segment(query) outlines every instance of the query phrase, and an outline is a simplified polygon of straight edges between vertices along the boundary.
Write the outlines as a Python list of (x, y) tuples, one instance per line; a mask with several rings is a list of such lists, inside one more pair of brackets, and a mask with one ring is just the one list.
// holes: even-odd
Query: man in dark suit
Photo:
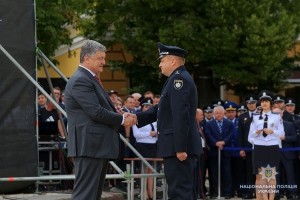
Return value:
[(92, 200), (99, 200), (101, 197), (103, 185), (109, 161), (109, 159), (117, 159), (119, 151), (119, 137), (117, 130), (121, 124), (132, 125), (134, 122), (133, 118), (128, 117), (129, 114), (118, 114), (108, 95), (97, 76), (102, 72), (105, 64), (106, 48), (102, 44), (88, 39), (81, 49), (80, 58), (80, 64), (77, 70), (67, 83), (65, 91), (65, 100), (66, 110), (68, 117), (68, 156), (74, 158), (75, 182), (72, 197), (73, 200), (81, 200), (85, 199)]
[[(255, 178), (253, 174), (252, 161), (252, 151), (245, 151), (247, 150), (245, 149), (250, 149), (252, 150), (252, 144), (248, 142), (248, 136), (251, 122), (252, 122), (253, 115), (255, 114), (256, 110), (257, 100), (257, 96), (253, 94), (250, 94), (245, 97), (245, 100), (248, 111), (244, 113), (239, 116), (238, 125), (238, 133), (239, 131), (238, 139), (239, 147), (241, 147), (242, 148), (239, 153), (244, 162), (241, 166), (244, 176), (244, 183), (241, 184), (249, 186), (254, 186), (255, 182)], [(249, 189), (245, 189), (244, 199), (252, 199), (253, 197), (254, 189), (250, 187)]]
[(137, 113), (138, 122), (138, 126), (143, 126), (157, 120), (158, 136), (157, 147), (158, 157), (163, 157), (164, 171), (168, 187), (168, 194), (170, 199), (175, 200), (193, 200), (197, 199), (194, 189), (195, 187), (196, 159), (202, 152), (200, 135), (197, 129), (197, 125), (195, 119), (198, 100), (197, 89), (191, 76), (186, 69), (184, 65), (187, 51), (181, 48), (174, 46), (168, 46), (158, 43), (159, 55), (160, 62), (159, 66), (163, 74), (169, 76), (162, 90), (160, 101), (158, 105), (151, 108), (145, 112)]
[(206, 123), (205, 134), (210, 151), (209, 152), (209, 156), (212, 174), (211, 181), (212, 179), (213, 190), (210, 198), (217, 198), (218, 186), (218, 151), (221, 150), (221, 176), (222, 174), (221, 183), (221, 192), (225, 199), (231, 199), (231, 187), (232, 183), (231, 176), (231, 151), (222, 151), (224, 147), (231, 147), (232, 143), (233, 133), (233, 123), (224, 117), (226, 112), (222, 106), (216, 106), (213, 111), (214, 115), (214, 119)]

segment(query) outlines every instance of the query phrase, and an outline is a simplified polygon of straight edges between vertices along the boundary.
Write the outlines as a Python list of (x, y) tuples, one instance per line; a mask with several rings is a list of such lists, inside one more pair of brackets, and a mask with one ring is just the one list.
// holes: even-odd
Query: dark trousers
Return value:
[(75, 172), (75, 180), (74, 187), (72, 195), (72, 200), (82, 200), (86, 199), (91, 200), (98, 200), (101, 198), (105, 177), (107, 170), (109, 160), (107, 159), (98, 159), (86, 157), (76, 157), (75, 160), (75, 166), (74, 164)]
[(196, 186), (195, 184), (197, 196), (198, 197), (204, 198), (205, 196), (206, 191), (205, 184), (206, 171), (205, 168), (205, 155), (203, 154), (201, 154), (197, 162), (197, 171), (195, 179), (196, 179)]
[(181, 161), (176, 157), (166, 157), (168, 158), (164, 158), (164, 171), (166, 179), (168, 186), (168, 193), (169, 199), (176, 200), (197, 200), (195, 188), (196, 179), (195, 181), (196, 167), (196, 159), (193, 157), (188, 157), (185, 161)]
[[(295, 186), (296, 184), (295, 171), (294, 164), (294, 160), (292, 159), (288, 159), (284, 158), (281, 154), (280, 159), (279, 167), (278, 171), (279, 173), (276, 177), (277, 181), (277, 185), (282, 185)], [(295, 188), (290, 188), (285, 192), (290, 195), (296, 195), (297, 191), (297, 189)], [(283, 191), (279, 192), (282, 193)]]
[(232, 184), (232, 193), (233, 195), (238, 194), (236, 195), (240, 196), (242, 195), (242, 191), (241, 186), (245, 178), (245, 175), (243, 171), (243, 161), (241, 157), (231, 157), (231, 166)]
[(240, 187), (244, 187), (242, 188), (243, 194), (244, 194), (248, 196), (253, 196), (254, 194), (254, 189), (252, 188), (255, 184), (255, 178), (256, 180), (254, 173), (253, 175), (252, 158), (252, 153), (250, 152), (246, 152), (246, 157), (242, 158), (241, 173), (244, 174)]

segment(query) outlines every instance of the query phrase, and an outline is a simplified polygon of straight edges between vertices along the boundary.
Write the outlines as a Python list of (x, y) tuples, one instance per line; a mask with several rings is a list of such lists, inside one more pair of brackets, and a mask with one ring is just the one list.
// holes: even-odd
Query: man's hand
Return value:
[(157, 131), (150, 131), (150, 136), (155, 137), (157, 136)]
[(187, 153), (185, 152), (177, 152), (176, 155), (179, 160), (182, 161), (186, 160), (187, 156)]
[(246, 152), (244, 150), (240, 150), (239, 154), (241, 155), (239, 156), (243, 158), (246, 157)]
[(216, 146), (220, 149), (218, 150), (222, 150), (224, 145), (225, 145), (225, 142), (223, 141), (220, 141), (216, 142)]
[(123, 126), (124, 125), (126, 127), (130, 127), (136, 124), (137, 124), (137, 118), (135, 114), (131, 114), (131, 113), (126, 112), (123, 114), (124, 120)]

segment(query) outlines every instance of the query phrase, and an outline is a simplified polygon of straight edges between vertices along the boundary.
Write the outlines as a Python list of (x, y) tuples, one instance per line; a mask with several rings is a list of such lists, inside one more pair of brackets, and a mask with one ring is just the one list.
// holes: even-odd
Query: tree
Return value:
[(36, 24), (37, 28), (37, 46), (42, 50), (45, 55), (50, 57), (54, 55), (55, 50), (61, 45), (71, 45), (72, 41), (71, 34), (69, 26), (72, 26), (76, 28), (77, 23), (80, 18), (81, 13), (79, 12), (81, 8), (86, 8), (89, 2), (82, 2), (79, 0), (53, 0), (49, 1), (45, 0), (36, 0), (36, 16), (37, 20)]
[(299, 1), (271, 0), (194, 0), (184, 1), (176, 0), (172, 1), (166, 0), (91, 0), (86, 3), (77, 2), (81, 10), (81, 18), (75, 22), (81, 29), (84, 36), (101, 41), (107, 46), (118, 43), (124, 44), (124, 50), (132, 54), (134, 58), (132, 63), (112, 63), (112, 67), (124, 70), (130, 78), (133, 87), (143, 90), (151, 89), (158, 93), (163, 83), (159, 75), (156, 46), (158, 41), (168, 44), (175, 44), (189, 50), (189, 55), (187, 59), (187, 67), (192, 74), (199, 89), (199, 96), (204, 100), (200, 103), (210, 102), (214, 98), (218, 96), (218, 89), (221, 84), (225, 84), (227, 89), (234, 89), (237, 94), (242, 95), (250, 91), (254, 92), (263, 88), (275, 91), (281, 88), (284, 80), (289, 74), (293, 67), (290, 60), (286, 58), (287, 49), (292, 46), (300, 30), (300, 16), (298, 12), (300, 5)]

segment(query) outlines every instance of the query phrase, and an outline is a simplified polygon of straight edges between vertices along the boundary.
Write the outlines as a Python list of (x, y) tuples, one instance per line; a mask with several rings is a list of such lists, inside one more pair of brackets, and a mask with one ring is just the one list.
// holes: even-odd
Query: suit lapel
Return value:
[(107, 93), (104, 89), (92, 74), (85, 69), (81, 67), (80, 67), (77, 69), (81, 71), (85, 74), (91, 79), (92, 83), (96, 86), (95, 89), (97, 89), (99, 91), (99, 95), (105, 96), (104, 97), (107, 101), (114, 112), (116, 112), (116, 110), (110, 98)]

